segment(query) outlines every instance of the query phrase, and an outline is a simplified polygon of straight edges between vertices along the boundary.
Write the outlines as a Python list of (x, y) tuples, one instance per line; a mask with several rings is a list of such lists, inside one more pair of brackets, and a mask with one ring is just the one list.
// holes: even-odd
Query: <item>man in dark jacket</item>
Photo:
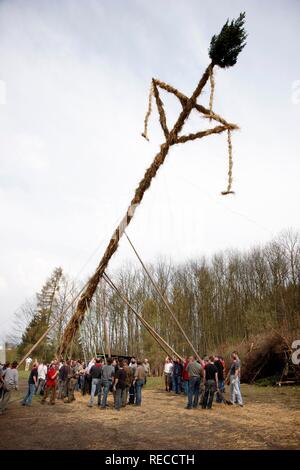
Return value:
[(38, 384), (38, 363), (35, 363), (30, 373), (28, 381), (28, 390), (26, 395), (23, 399), (21, 403), (24, 406), (31, 406), (32, 402), (32, 399), (36, 391)]
[(69, 366), (66, 360), (63, 364), (60, 368), (58, 372), (58, 394), (57, 398), (60, 399), (64, 399), (67, 394), (67, 386), (68, 380)]
[(90, 375), (92, 380), (91, 394), (90, 399), (87, 406), (92, 407), (93, 405), (94, 397), (97, 392), (98, 398), (98, 406), (101, 406), (101, 387), (102, 367), (102, 363), (100, 358), (96, 358), (96, 360), (95, 364), (91, 367), (90, 371)]
[(214, 398), (214, 394), (218, 387), (218, 370), (214, 363), (214, 357), (210, 355), (209, 361), (204, 370), (203, 379), (205, 390), (204, 396), (202, 404), (202, 408), (205, 409), (205, 408), (210, 409), (212, 408), (213, 398)]
[(115, 394), (116, 392), (115, 399), (115, 409), (119, 412), (122, 405), (123, 399), (123, 395), (125, 392), (126, 386), (126, 382), (127, 374), (123, 367), (123, 360), (119, 361), (119, 365), (118, 369), (115, 374), (114, 388)]
[(179, 358), (177, 358), (174, 362), (172, 373), (172, 384), (173, 392), (176, 394), (180, 394), (181, 390), (181, 381), (183, 369), (183, 366)]
[(217, 367), (218, 371), (218, 390), (216, 394), (216, 402), (219, 403), (226, 403), (225, 396), (225, 364), (223, 358), (219, 356), (215, 357), (214, 365)]

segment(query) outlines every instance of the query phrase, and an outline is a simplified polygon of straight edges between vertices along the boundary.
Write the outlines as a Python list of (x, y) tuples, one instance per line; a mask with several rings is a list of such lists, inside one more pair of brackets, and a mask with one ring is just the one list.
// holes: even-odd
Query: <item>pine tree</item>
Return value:
[[(63, 272), (61, 268), (55, 268), (50, 278), (46, 282), (39, 293), (36, 294), (37, 298), (37, 305), (36, 310), (22, 337), (21, 343), (18, 347), (18, 354), (22, 355), (30, 349), (47, 329), (51, 321), (51, 317), (57, 306), (57, 301), (56, 296), (60, 286), (60, 282), (63, 276)], [(51, 356), (54, 352), (52, 347), (47, 338), (35, 349), (35, 355), (43, 359), (51, 359)]]
[(245, 12), (240, 14), (237, 20), (232, 20), (229, 24), (229, 19), (223, 26), (219, 34), (212, 37), (209, 50), (209, 55), (214, 65), (217, 65), (222, 68), (230, 67), (236, 64), (238, 55), (246, 45), (247, 32), (244, 30)]

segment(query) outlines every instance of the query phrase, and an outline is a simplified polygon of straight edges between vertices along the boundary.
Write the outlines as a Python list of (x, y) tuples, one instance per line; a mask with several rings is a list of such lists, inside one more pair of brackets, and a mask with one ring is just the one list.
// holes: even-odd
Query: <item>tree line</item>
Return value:
[[(217, 352), (226, 345), (234, 345), (245, 339), (273, 328), (293, 332), (300, 328), (300, 233), (287, 230), (268, 243), (243, 252), (231, 250), (177, 264), (170, 261), (159, 261), (147, 267), (190, 339), (201, 355)], [(71, 348), (72, 354), (87, 359), (98, 352), (148, 357), (154, 365), (166, 355), (115, 291), (101, 281), (78, 335)], [(18, 342), (18, 353), (21, 357), (58, 317), (82, 286), (63, 273), (62, 268), (56, 268), (35, 298), (25, 303), (16, 314), (15, 335)], [(127, 264), (110, 275), (117, 287), (130, 303), (179, 354), (186, 356), (192, 352), (141, 266)], [(36, 351), (34, 356), (50, 359), (59, 349), (62, 333), (76, 305), (74, 305), (56, 325)]]

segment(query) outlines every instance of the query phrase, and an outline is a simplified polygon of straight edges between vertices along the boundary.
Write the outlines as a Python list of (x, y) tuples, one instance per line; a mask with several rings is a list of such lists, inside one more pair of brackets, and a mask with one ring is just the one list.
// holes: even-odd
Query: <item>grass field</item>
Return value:
[[(69, 404), (59, 401), (52, 407), (45, 405), (40, 407), (40, 397), (34, 397), (32, 407), (20, 407), (20, 399), (26, 393), (28, 372), (20, 371), (20, 390), (14, 393), (6, 413), (0, 417), (1, 425), (5, 427), (6, 437), (0, 445), (0, 449), (69, 449), (76, 445), (76, 449), (175, 449), (180, 445), (180, 449), (300, 449), (299, 423), (300, 419), (300, 387), (260, 387), (253, 385), (242, 385), (242, 392), (245, 403), (244, 408), (222, 405), (214, 403), (213, 410), (185, 410), (186, 396), (164, 391), (163, 377), (150, 377), (143, 391), (142, 407), (127, 406), (118, 413), (113, 409), (113, 397), (109, 394), (109, 408), (103, 411), (96, 406), (88, 409), (87, 404), (89, 397), (76, 392), (76, 401)], [(180, 436), (172, 431), (180, 429)]]

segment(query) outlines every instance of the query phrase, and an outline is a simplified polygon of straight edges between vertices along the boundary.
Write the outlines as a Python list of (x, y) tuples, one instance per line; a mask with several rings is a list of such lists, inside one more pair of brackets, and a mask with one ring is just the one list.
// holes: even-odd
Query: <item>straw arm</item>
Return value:
[(184, 136), (178, 137), (175, 143), (184, 143), (188, 141), (193, 140), (200, 138), (213, 134), (218, 134), (228, 130), (229, 126), (216, 126), (215, 128), (204, 130), (206, 131), (201, 131), (197, 133), (192, 133)]
[(154, 81), (153, 82), (153, 92), (155, 97), (158, 110), (159, 114), (159, 120), (164, 133), (166, 139), (167, 139), (169, 135), (169, 131), (167, 125), (165, 113), (163, 106), (163, 103), (160, 97), (158, 89)]

